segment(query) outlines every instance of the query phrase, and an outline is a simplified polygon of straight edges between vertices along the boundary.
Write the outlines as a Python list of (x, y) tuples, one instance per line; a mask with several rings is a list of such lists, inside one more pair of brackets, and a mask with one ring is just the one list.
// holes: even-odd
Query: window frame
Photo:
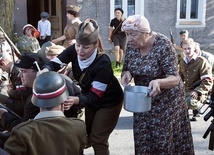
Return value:
[(199, 27), (205, 27), (206, 25), (205, 21), (206, 15), (206, 0), (198, 0), (198, 18), (194, 19), (190, 19), (191, 2), (191, 0), (186, 0), (187, 2), (186, 17), (185, 19), (181, 19), (180, 16), (180, 6), (181, 0), (177, 0), (177, 20), (176, 25), (175, 23), (176, 28), (182, 28), (186, 27), (184, 28)]
[[(135, 14), (139, 14), (144, 15), (144, 0), (135, 0)], [(115, 0), (110, 0), (110, 19), (113, 19), (115, 16), (114, 12), (115, 6)], [(124, 18), (127, 18), (127, 13), (128, 9), (127, 11), (128, 5), (128, 0), (122, 0), (122, 8), (124, 12)]]

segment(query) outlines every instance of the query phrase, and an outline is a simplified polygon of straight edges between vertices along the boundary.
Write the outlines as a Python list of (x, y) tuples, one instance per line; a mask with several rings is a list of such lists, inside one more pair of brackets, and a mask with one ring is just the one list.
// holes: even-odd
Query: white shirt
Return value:
[(45, 20), (45, 21), (40, 20), (38, 23), (38, 31), (40, 31), (40, 36), (51, 36), (51, 24), (49, 20)]

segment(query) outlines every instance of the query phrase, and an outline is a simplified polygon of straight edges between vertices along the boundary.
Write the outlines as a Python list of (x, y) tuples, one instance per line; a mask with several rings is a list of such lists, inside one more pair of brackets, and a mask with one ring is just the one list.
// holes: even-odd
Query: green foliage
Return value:
[(120, 76), (122, 71), (123, 61), (120, 67), (116, 68), (115, 69), (116, 63), (115, 61), (112, 61), (112, 66), (114, 73), (115, 76)]

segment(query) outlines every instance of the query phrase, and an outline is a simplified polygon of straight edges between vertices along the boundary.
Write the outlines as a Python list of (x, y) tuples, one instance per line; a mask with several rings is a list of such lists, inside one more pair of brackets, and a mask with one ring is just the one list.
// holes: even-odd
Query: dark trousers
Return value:
[(0, 94), (0, 103), (7, 107), (8, 108), (21, 117), (23, 116), (24, 112), (24, 108), (25, 104), (23, 100), (20, 99), (14, 100), (7, 96), (2, 94)]
[(108, 140), (110, 135), (114, 129), (118, 121), (119, 115), (121, 111), (122, 105), (122, 103), (119, 104), (113, 107), (107, 108), (102, 108), (96, 111), (88, 107), (85, 108), (85, 118), (86, 126), (88, 137), (88, 143), (93, 147), (95, 154), (96, 155), (109, 155), (109, 147)]
[(45, 36), (47, 37), (43, 40), (44, 39), (39, 39), (39, 42), (41, 48), (43, 44), (51, 40), (51, 36)]

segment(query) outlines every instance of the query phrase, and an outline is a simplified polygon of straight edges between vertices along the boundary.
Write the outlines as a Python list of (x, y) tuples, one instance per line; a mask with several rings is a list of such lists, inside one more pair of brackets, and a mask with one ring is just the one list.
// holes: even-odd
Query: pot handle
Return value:
[(153, 89), (147, 89), (149, 90), (145, 93), (145, 97), (148, 97), (150, 93), (152, 90)]

